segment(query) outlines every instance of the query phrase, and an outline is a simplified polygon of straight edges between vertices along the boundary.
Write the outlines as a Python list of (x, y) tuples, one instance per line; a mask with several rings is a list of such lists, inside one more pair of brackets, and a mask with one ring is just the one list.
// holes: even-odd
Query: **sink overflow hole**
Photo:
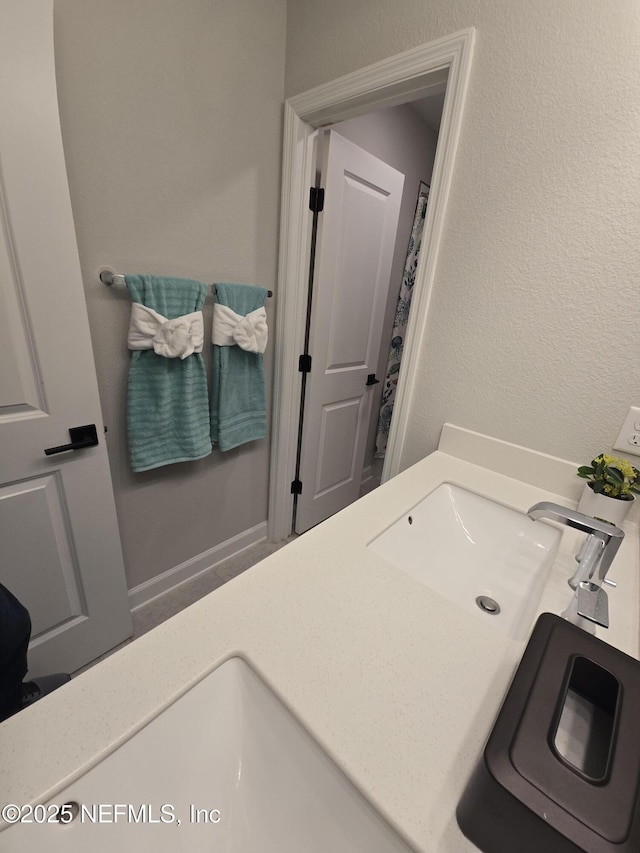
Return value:
[(482, 595), (477, 597), (475, 601), (479, 608), (490, 615), (497, 615), (501, 609), (499, 604), (493, 599), (491, 597)]
[(69, 824), (75, 820), (80, 812), (80, 806), (78, 802), (74, 801), (68, 801), (58, 808), (57, 823), (64, 825)]

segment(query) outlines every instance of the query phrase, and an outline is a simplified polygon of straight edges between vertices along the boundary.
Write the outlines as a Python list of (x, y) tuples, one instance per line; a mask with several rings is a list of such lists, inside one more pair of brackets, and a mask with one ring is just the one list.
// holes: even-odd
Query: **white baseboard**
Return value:
[(224, 560), (236, 555), (250, 546), (266, 541), (267, 522), (261, 523), (180, 564), (145, 582), (129, 590), (128, 594), (131, 611), (134, 611), (185, 582), (190, 581), (211, 569)]

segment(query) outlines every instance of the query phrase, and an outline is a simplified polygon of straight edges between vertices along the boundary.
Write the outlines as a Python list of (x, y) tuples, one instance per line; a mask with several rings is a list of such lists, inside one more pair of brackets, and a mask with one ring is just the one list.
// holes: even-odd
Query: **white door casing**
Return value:
[[(58, 113), (53, 46), (53, 0), (6, 0), (0, 13), (0, 447), (0, 580), (29, 609), (33, 625), (28, 667), (31, 676), (57, 671), (73, 671), (132, 635), (124, 570), (67, 180)], [(69, 443), (69, 427), (96, 424), (99, 445), (46, 457), (43, 449)]]
[(304, 284), (307, 279), (310, 214), (308, 207), (309, 189), (314, 179), (313, 138), (317, 128), (371, 111), (425, 97), (446, 79), (446, 92), (431, 183), (430, 197), (413, 294), (412, 309), (403, 350), (403, 361), (382, 477), (384, 481), (401, 470), (404, 439), (409, 423), (412, 391), (416, 376), (416, 366), (426, 330), (429, 306), (435, 275), (439, 244), (443, 228), (471, 70), (476, 30), (471, 27), (383, 60), (288, 99), (285, 103), (283, 151), (283, 166), (275, 354), (268, 536), (271, 541), (279, 541), (290, 535), (293, 498), (290, 490), (296, 467), (297, 422), (300, 400), (300, 375), (297, 369), (298, 355), (303, 352), (306, 309)]
[(373, 396), (373, 385), (367, 385), (368, 376), (376, 373), (404, 180), (404, 175), (333, 131), (326, 133), (321, 171), (326, 203), (319, 219), (310, 331), (311, 372), (307, 380), (300, 472), (302, 491), (297, 500), (296, 532), (301, 533), (356, 500), (359, 496)]

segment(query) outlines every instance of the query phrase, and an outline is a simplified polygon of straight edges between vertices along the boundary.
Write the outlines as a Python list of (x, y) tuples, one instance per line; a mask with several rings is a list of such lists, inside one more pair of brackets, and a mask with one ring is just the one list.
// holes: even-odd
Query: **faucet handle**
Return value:
[(579, 584), (577, 591), (577, 607), (578, 615), (605, 628), (609, 628), (608, 601), (608, 597), (606, 592), (596, 584), (586, 581), (584, 581)]
[(605, 543), (598, 534), (592, 533), (586, 537), (580, 550), (575, 559), (578, 561), (578, 565), (573, 576), (567, 582), (572, 589), (576, 590), (581, 581), (589, 580), (594, 568), (599, 561), (605, 549)]

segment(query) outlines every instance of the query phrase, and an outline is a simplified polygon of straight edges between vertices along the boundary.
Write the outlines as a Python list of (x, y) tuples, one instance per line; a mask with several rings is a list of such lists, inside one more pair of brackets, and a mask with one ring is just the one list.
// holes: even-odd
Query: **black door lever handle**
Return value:
[(86, 448), (98, 445), (98, 438), (95, 424), (92, 424), (68, 429), (71, 440), (69, 444), (44, 449), (44, 452), (47, 456), (68, 451)]
[(369, 374), (366, 382), (366, 386), (370, 386), (372, 385), (379, 384), (380, 380), (377, 379), (375, 373), (371, 374)]

